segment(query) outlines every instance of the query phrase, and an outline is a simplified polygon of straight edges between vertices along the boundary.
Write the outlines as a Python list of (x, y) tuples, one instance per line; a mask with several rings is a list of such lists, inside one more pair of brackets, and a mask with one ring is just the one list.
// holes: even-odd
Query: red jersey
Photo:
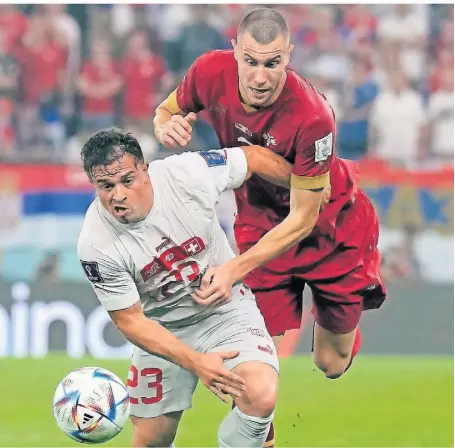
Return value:
[(12, 12), (4, 13), (0, 14), (0, 28), (4, 34), (3, 38), (5, 47), (7, 52), (13, 52), (20, 41), (20, 39), (27, 29), (28, 27), (28, 20), (23, 14), (18, 11), (10, 11)]
[[(302, 189), (316, 189), (329, 185), (329, 175), (332, 192), (330, 204), (325, 207), (319, 218), (316, 228), (325, 234), (334, 237), (336, 217), (339, 211), (351, 198), (355, 188), (355, 170), (353, 166), (337, 158), (334, 154), (336, 131), (334, 113), (324, 96), (315, 89), (312, 84), (288, 68), (286, 83), (280, 95), (273, 104), (253, 112), (247, 112), (241, 102), (238, 92), (238, 68), (232, 51), (215, 50), (204, 54), (191, 66), (171, 101), (176, 100), (174, 107), (187, 113), (207, 110), (222, 147), (254, 145), (266, 146), (293, 164), (291, 184)], [(275, 186), (253, 175), (244, 185), (235, 191), (238, 210), (237, 224), (254, 226), (267, 230), (271, 229), (289, 214), (290, 190)]]
[(150, 55), (147, 59), (141, 60), (126, 58), (121, 65), (122, 67), (125, 84), (124, 99), (124, 112), (127, 117), (134, 118), (147, 118), (152, 116), (156, 105), (156, 97), (158, 85), (161, 79), (166, 73), (162, 59), (154, 55)]
[(25, 102), (29, 104), (38, 104), (43, 93), (57, 89), (59, 84), (59, 75), (60, 71), (65, 69), (66, 63), (66, 52), (59, 44), (52, 42), (48, 42), (37, 48), (30, 48), (23, 45), (19, 46), (16, 51), (16, 57), (21, 66), (21, 81)]
[[(93, 85), (101, 85), (117, 74), (114, 62), (110, 62), (101, 67), (102, 68), (95, 66), (92, 62), (88, 61), (84, 64), (81, 74), (84, 77)], [(114, 109), (113, 97), (103, 98), (95, 98), (84, 96), (83, 99), (82, 109), (85, 113), (104, 114), (112, 113)]]

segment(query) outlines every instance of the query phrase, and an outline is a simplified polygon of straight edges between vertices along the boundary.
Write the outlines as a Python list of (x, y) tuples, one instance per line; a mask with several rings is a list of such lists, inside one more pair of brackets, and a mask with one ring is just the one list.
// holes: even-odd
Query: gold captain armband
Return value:
[(323, 188), (329, 185), (330, 181), (329, 171), (319, 176), (310, 177), (302, 176), (298, 176), (292, 173), (291, 176), (291, 186), (298, 189), (306, 190)]
[(183, 113), (179, 106), (177, 100), (177, 89), (174, 90), (174, 91), (170, 93), (168, 97), (163, 101), (162, 106), (169, 111), (169, 112), (174, 115)]

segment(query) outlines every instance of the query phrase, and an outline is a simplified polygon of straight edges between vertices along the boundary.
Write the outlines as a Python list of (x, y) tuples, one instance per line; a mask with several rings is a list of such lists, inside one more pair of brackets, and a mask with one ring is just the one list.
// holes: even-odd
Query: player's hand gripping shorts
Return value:
[[(196, 324), (180, 328), (172, 331), (178, 338), (199, 352), (236, 351), (241, 352), (237, 357), (224, 362), (224, 366), (230, 370), (239, 364), (246, 361), (259, 361), (270, 365), (279, 371), (279, 364), (274, 344), (266, 329), (264, 320), (256, 304), (255, 298), (249, 289), (242, 287), (236, 295), (231, 299), (235, 307), (220, 306), (215, 313)], [(131, 415), (146, 418), (156, 417), (170, 412), (181, 411), (192, 407), (192, 396), (199, 378), (190, 371), (157, 356), (152, 355), (140, 349), (135, 346), (127, 382), (131, 406)]]

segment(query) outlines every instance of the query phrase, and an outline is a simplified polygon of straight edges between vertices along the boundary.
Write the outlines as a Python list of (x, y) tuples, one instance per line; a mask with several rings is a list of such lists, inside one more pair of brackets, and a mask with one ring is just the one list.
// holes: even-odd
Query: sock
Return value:
[(263, 446), (265, 448), (273, 448), (274, 446), (274, 440), (275, 436), (274, 431), (274, 427), (273, 420), (270, 425), (270, 428), (267, 436)]
[(361, 346), (362, 338), (360, 328), (357, 328), (357, 329), (354, 341), (352, 352), (350, 361), (346, 368), (344, 372), (346, 372), (351, 366), (353, 362), (354, 357), (358, 354), (359, 351)]
[(236, 447), (253, 448), (262, 448), (269, 430), (270, 424), (272, 422), (274, 414), (264, 418), (251, 416), (245, 414), (236, 406), (226, 417), (222, 422), (219, 428), (218, 435), (219, 448), (232, 448)]
[[(270, 428), (267, 436), (263, 446), (265, 448), (274, 448), (275, 444), (274, 437), (275, 439), (274, 427), (273, 420), (270, 425)], [(232, 404), (232, 408), (233, 410), (236, 406), (233, 400)]]

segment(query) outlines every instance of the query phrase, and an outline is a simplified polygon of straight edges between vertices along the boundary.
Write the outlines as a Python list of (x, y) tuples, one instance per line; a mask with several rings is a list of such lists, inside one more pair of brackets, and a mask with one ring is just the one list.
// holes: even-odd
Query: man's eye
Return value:
[(132, 183), (133, 179), (129, 178), (128, 180), (127, 178), (124, 182), (125, 185), (130, 185)]
[(279, 63), (275, 61), (273, 62), (272, 62), (268, 64), (267, 65), (268, 68), (275, 68), (278, 64)]
[(110, 184), (104, 184), (103, 187), (104, 190), (110, 190), (112, 187), (112, 185)]
[(246, 60), (247, 64), (249, 64), (251, 66), (255, 66), (256, 64), (256, 62), (252, 60)]

